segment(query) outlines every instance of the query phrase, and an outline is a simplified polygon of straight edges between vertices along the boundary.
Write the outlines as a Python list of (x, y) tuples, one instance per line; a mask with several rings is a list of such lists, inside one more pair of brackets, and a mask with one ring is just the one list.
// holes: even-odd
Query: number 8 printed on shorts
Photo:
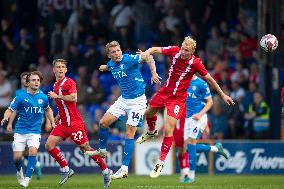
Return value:
[(179, 105), (176, 105), (174, 109), (174, 113), (175, 113), (177, 117), (178, 114), (180, 109)]

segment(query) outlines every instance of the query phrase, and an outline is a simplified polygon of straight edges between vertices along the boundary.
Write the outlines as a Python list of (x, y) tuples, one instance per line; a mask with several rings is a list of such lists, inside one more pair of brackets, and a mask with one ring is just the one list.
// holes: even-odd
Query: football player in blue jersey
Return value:
[(156, 71), (155, 61), (152, 56), (146, 53), (136, 54), (138, 55), (123, 54), (121, 50), (120, 45), (117, 41), (112, 41), (106, 45), (105, 49), (107, 55), (110, 59), (106, 65), (101, 65), (99, 69), (101, 71), (110, 71), (118, 83), (122, 95), (117, 100), (107, 111), (100, 121), (99, 136), (99, 149), (95, 151), (87, 151), (86, 155), (99, 155), (103, 157), (107, 154), (106, 148), (109, 131), (109, 126), (117, 120), (121, 116), (127, 115), (128, 118), (126, 124), (126, 136), (124, 149), (122, 167), (111, 177), (114, 179), (126, 178), (128, 175), (128, 167), (132, 157), (134, 149), (134, 136), (140, 121), (142, 120), (146, 109), (146, 104), (147, 102), (145, 94), (145, 83), (141, 73), (139, 64), (143, 62), (147, 63), (151, 71), (152, 77), (151, 79), (152, 83), (160, 84), (159, 77)]
[[(53, 112), (49, 105), (48, 98), (43, 92), (39, 90), (40, 84), (43, 78), (41, 73), (39, 71), (35, 71), (28, 74), (26, 79), (29, 85), (26, 91), (22, 91), (21, 95), (15, 97), (8, 108), (4, 113), (4, 117), (1, 122), (1, 126), (7, 123), (10, 117), (14, 111), (18, 111), (18, 120), (15, 126), (14, 140), (12, 145), (14, 154), (14, 162), (17, 172), (17, 177), (18, 181), (22, 187), (27, 187), (31, 179), (33, 172), (35, 168), (37, 152), (40, 144), (41, 136), (41, 127), (45, 112), (53, 127), (55, 125), (53, 116)], [(28, 163), (26, 169), (26, 174), (24, 179), (22, 164), (22, 159), (26, 146), (27, 146), (29, 150)]]
[(209, 88), (206, 82), (201, 79), (195, 75), (194, 75), (189, 87), (187, 91), (186, 108), (186, 117), (184, 125), (184, 149), (187, 150), (189, 158), (189, 174), (186, 174), (183, 181), (189, 183), (194, 182), (195, 178), (196, 158), (196, 151), (211, 151), (216, 152), (224, 156), (226, 159), (227, 157), (220, 142), (215, 145), (213, 146), (203, 144), (197, 145), (197, 142), (200, 138), (208, 123), (207, 114), (205, 114), (209, 111), (213, 104), (213, 102)]
[[(27, 91), (28, 86), (28, 82), (26, 82), (26, 78), (29, 73), (30, 72), (22, 72), (20, 76), (21, 88), (21, 89), (16, 90), (15, 96), (21, 96), (22, 93)], [(7, 130), (8, 132), (12, 132), (12, 129), (13, 123), (17, 115), (17, 111), (14, 111), (10, 117), (7, 126)], [(42, 177), (42, 170), (41, 172), (42, 166), (39, 161), (36, 161), (35, 170), (35, 172), (38, 180), (39, 179)], [(47, 119), (46, 117), (46, 122), (45, 126), (46, 130), (50, 130), (51, 128), (51, 124)], [(28, 157), (28, 150), (27, 147), (24, 153), (24, 156), (27, 157)]]

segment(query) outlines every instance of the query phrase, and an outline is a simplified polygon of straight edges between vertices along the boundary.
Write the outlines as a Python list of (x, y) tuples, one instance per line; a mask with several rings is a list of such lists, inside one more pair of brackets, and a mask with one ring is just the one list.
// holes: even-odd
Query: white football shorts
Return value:
[(114, 104), (110, 106), (110, 108), (106, 111), (118, 118), (121, 116), (128, 116), (126, 124), (132, 126), (134, 126), (143, 125), (138, 123), (140, 122), (141, 123), (143, 119), (144, 114), (146, 110), (147, 104), (146, 96), (144, 95), (141, 96), (133, 99), (125, 99), (121, 96), (116, 100)]
[(14, 140), (12, 144), (13, 151), (25, 151), (26, 146), (30, 147), (34, 147), (38, 149), (40, 145), (41, 138), (41, 134), (33, 134), (35, 133), (29, 134), (23, 134), (15, 133), (14, 136)]
[(193, 117), (187, 118), (185, 119), (184, 132), (184, 140), (186, 140), (190, 138), (198, 140), (201, 136), (208, 123), (208, 121), (207, 114), (205, 114), (197, 121), (192, 118)]

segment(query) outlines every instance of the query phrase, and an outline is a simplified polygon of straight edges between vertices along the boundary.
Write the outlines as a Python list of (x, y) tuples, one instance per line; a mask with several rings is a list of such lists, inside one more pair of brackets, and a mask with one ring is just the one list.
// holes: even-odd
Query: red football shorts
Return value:
[(153, 108), (160, 109), (166, 108), (167, 110), (167, 114), (172, 117), (173, 117), (178, 120), (182, 115), (184, 111), (185, 107), (185, 98), (181, 98), (177, 96), (175, 96), (171, 94), (166, 91), (161, 91), (161, 90), (156, 93), (156, 94), (151, 100), (149, 105)]
[(89, 141), (88, 140), (87, 131), (85, 126), (83, 122), (75, 122), (71, 123), (71, 126), (67, 126), (59, 124), (57, 124), (55, 128), (51, 131), (50, 135), (58, 136), (62, 138), (64, 140), (69, 137), (70, 137), (73, 142), (80, 146), (80, 145), (84, 144)]
[(181, 117), (177, 122), (177, 124), (175, 128), (174, 129), (173, 135), (175, 144), (175, 147), (178, 147), (183, 148), (184, 142), (184, 127), (186, 116), (186, 110), (182, 111), (184, 112)]

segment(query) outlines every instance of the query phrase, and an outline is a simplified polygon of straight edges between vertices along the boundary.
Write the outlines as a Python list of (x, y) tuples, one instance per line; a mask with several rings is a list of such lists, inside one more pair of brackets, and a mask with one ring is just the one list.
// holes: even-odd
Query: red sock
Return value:
[(148, 126), (148, 131), (153, 132), (155, 130), (157, 117), (155, 114), (154, 116), (150, 118), (146, 118), (146, 119)]
[(54, 148), (51, 150), (47, 152), (57, 161), (55, 162), (58, 162), (61, 168), (65, 168), (63, 167), (67, 166), (67, 162), (64, 157), (62, 153), (59, 149), (55, 148)]
[(97, 155), (93, 156), (90, 157), (98, 164), (98, 165), (103, 172), (107, 167), (106, 163), (104, 162), (103, 158)]
[(173, 141), (173, 136), (169, 137), (164, 137), (163, 140), (161, 148), (160, 160), (163, 161), (164, 161), (167, 156), (168, 153), (172, 145)]
[(189, 168), (189, 165), (188, 152), (186, 152), (180, 156), (179, 154), (178, 158), (180, 166), (180, 169)]

